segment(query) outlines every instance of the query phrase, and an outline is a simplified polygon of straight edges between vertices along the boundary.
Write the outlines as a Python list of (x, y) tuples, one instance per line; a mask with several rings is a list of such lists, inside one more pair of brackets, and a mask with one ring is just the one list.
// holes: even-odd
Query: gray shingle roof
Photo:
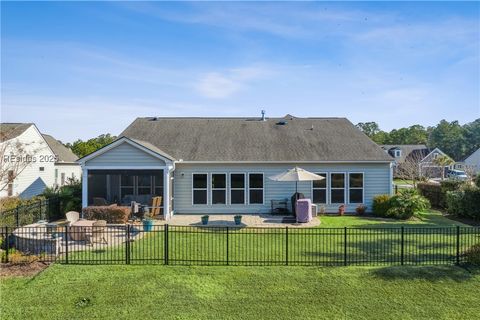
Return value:
[(78, 158), (69, 148), (65, 147), (62, 143), (51, 136), (46, 134), (42, 134), (47, 143), (52, 150), (58, 158), (58, 162), (70, 163), (74, 163)]
[[(267, 118), (265, 122), (257, 118), (138, 118), (119, 135), (150, 144), (178, 160), (191, 161), (392, 161), (391, 157), (386, 154), (381, 148), (355, 127), (351, 122), (344, 118), (299, 118), (288, 116), (281, 118)], [(286, 121), (286, 125), (279, 125), (280, 121)]]
[(20, 135), (31, 126), (34, 124), (32, 123), (0, 123), (0, 141), (6, 141), (14, 138), (19, 136)]
[(401, 156), (395, 159), (397, 163), (402, 163), (406, 161), (407, 157), (411, 158), (416, 161), (420, 160), (427, 156), (430, 151), (428, 147), (422, 143), (418, 145), (380, 145), (385, 150), (392, 151), (388, 153), (394, 157), (393, 151), (391, 150), (397, 149), (401, 150)]

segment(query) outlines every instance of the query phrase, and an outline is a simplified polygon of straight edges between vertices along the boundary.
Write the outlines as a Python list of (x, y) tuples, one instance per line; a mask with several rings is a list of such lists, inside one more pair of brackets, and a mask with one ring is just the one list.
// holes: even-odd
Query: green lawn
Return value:
[(0, 318), (7, 319), (236, 319), (477, 319), (480, 312), (480, 270), (455, 267), (395, 267), (377, 268), (355, 267), (322, 268), (314, 267), (202, 267), (136, 266), (88, 266), (54, 265), (35, 277), (1, 279), (2, 311)]
[(395, 179), (393, 180), (394, 184), (399, 185), (412, 185), (414, 184), (413, 180), (403, 179)]

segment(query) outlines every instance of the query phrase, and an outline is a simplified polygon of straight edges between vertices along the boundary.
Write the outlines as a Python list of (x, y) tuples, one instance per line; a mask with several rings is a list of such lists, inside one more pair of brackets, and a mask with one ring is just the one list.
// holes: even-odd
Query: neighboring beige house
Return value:
[(480, 173), (480, 148), (478, 148), (478, 149), (468, 156), (461, 161), (455, 164), (455, 168), (467, 171), (468, 172), (472, 172), (478, 174)]
[[(60, 186), (66, 183), (70, 177), (79, 180), (81, 177), (81, 170), (79, 165), (75, 162), (77, 158), (73, 152), (51, 136), (41, 134), (35, 124), (31, 123), (0, 123), (0, 130), (1, 135), (0, 146), (0, 150), (2, 150), (2, 165), (8, 171), (9, 166), (8, 161), (26, 161), (25, 158), (28, 157), (28, 164), (22, 167), (17, 176), (12, 179), (9, 177), (14, 174), (12, 170), (3, 176), (2, 186), (7, 185), (0, 192), (0, 197), (13, 196), (19, 196), (23, 198), (28, 198), (42, 193), (46, 187)], [(17, 160), (19, 156), (23, 157), (23, 159)], [(24, 150), (19, 152), (18, 147)]]

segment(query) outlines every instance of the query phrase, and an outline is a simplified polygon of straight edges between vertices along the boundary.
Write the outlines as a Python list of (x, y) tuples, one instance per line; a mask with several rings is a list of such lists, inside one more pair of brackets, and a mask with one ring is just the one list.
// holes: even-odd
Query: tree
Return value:
[(444, 180), (445, 172), (445, 167), (449, 166), (455, 163), (451, 158), (445, 155), (441, 155), (434, 159), (433, 162), (434, 164), (440, 167), (441, 167), (441, 179)]
[(361, 122), (356, 125), (356, 127), (359, 129), (364, 133), (371, 138), (381, 130), (376, 122), (367, 122), (365, 123)]
[(464, 156), (465, 155), (466, 156), (471, 154), (479, 148), (480, 148), (480, 119), (476, 119), (476, 120), (470, 123), (468, 123), (463, 126), (464, 131), (465, 145), (466, 143), (465, 152)]
[(421, 180), (421, 173), (420, 169), (421, 161), (423, 158), (423, 154), (419, 152), (414, 152), (407, 156), (404, 162), (398, 165), (395, 169), (395, 177), (405, 180), (413, 180), (413, 185), (415, 188), (417, 181)]
[(38, 149), (31, 143), (24, 143), (15, 138), (9, 140), (4, 132), (0, 132), (0, 191), (6, 190), (21, 173), (35, 160), (33, 156)]
[(78, 157), (82, 157), (91, 153), (103, 147), (104, 146), (109, 144), (116, 140), (116, 136), (113, 136), (109, 134), (103, 134), (95, 138), (90, 139), (86, 141), (78, 140), (71, 144), (69, 143), (65, 145), (70, 148)]
[(441, 120), (439, 124), (433, 129), (429, 137), (428, 141), (428, 145), (431, 149), (438, 148), (454, 159), (459, 160), (465, 155), (466, 151), (466, 144), (464, 134), (464, 128), (456, 121), (449, 122), (445, 120)]

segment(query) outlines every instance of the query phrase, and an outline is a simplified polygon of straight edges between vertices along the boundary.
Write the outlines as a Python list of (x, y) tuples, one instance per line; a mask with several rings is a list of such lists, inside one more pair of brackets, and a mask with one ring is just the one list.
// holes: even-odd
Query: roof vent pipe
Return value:
[(261, 120), (263, 121), (267, 120), (265, 118), (265, 110), (261, 110)]

